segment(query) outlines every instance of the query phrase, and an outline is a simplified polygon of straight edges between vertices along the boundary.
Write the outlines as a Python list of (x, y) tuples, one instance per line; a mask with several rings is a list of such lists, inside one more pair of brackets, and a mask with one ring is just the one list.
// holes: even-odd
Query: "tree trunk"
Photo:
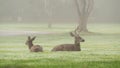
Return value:
[(83, 18), (79, 19), (79, 24), (75, 30), (79, 33), (82, 32), (89, 32), (87, 28), (87, 22), (88, 18), (84, 17), (86, 18)]
[(82, 30), (80, 31), (84, 32), (88, 32), (87, 24), (88, 18), (84, 18), (81, 26), (82, 26)]
[(48, 28), (52, 28), (52, 23), (48, 23)]
[(88, 32), (87, 25), (85, 22), (83, 25), (85, 27), (82, 28), (82, 32)]

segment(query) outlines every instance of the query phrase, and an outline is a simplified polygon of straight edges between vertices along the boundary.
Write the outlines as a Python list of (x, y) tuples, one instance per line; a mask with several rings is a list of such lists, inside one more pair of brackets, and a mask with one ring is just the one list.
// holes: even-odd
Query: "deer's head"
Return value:
[(28, 38), (25, 44), (29, 46), (32, 46), (33, 45), (32, 41), (33, 42), (34, 39), (35, 41), (36, 36), (32, 38), (29, 36), (28, 37)]
[(70, 32), (70, 35), (75, 38), (75, 42), (78, 43), (86, 41), (81, 37), (80, 38), (79, 34)]

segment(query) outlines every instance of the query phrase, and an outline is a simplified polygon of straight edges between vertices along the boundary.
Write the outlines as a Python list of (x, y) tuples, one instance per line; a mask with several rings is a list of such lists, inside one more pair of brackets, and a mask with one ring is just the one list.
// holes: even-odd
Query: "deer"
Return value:
[(54, 51), (81, 51), (80, 42), (84, 42), (85, 41), (82, 37), (78, 36), (80, 35), (75, 32), (74, 35), (71, 31), (70, 34), (73, 38), (74, 36), (75, 41), (74, 44), (63, 44), (56, 46), (51, 50)]
[(35, 35), (32, 39), (29, 35), (28, 38), (25, 44), (27, 45), (31, 53), (32, 52), (43, 52), (43, 48), (39, 45), (34, 45), (33, 42), (35, 40), (36, 36)]

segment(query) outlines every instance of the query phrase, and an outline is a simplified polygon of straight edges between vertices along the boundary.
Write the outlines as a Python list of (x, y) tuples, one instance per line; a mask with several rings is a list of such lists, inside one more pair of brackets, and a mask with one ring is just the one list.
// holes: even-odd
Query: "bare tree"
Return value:
[(84, 32), (88, 32), (87, 25), (88, 18), (93, 8), (94, 0), (74, 0), (77, 10), (77, 11), (79, 18), (79, 24), (75, 30), (76, 31), (79, 33), (82, 31)]
[(47, 15), (49, 24), (48, 22), (48, 28), (52, 28), (52, 24), (53, 14), (54, 10), (55, 10), (59, 7), (66, 3), (66, 0), (58, 0), (60, 1), (54, 0), (44, 0), (44, 4), (45, 12)]

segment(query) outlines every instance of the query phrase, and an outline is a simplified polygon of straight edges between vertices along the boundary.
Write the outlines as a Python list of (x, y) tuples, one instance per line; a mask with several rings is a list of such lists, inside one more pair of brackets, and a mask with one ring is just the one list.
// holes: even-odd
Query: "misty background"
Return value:
[[(50, 21), (55, 22), (73, 22), (77, 21), (78, 17), (74, 1), (72, 0), (46, 0), (46, 2), (45, 4), (45, 0), (0, 0), (0, 22), (46, 22)], [(120, 22), (120, 7), (119, 9), (120, 3), (119, 5), (120, 1), (120, 0), (93, 0), (95, 1), (94, 6), (94, 8), (89, 19), (90, 22)]]

